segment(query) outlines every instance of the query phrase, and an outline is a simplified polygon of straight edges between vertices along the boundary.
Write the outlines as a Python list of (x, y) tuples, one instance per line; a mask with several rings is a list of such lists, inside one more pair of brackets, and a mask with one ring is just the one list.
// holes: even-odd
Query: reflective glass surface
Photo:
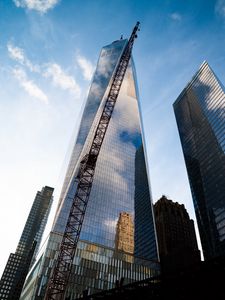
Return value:
[[(81, 295), (83, 290), (88, 288), (90, 293), (114, 287), (116, 281), (123, 277), (126, 283), (151, 276), (159, 272), (158, 257), (152, 210), (152, 204), (147, 174), (138, 102), (136, 79), (134, 64), (131, 59), (120, 90), (113, 114), (108, 127), (98, 158), (91, 192), (82, 227), (78, 249), (75, 256), (71, 284), (67, 291), (74, 296)], [(110, 86), (111, 79), (127, 40), (119, 40), (103, 48), (101, 52), (82, 117), (77, 139), (75, 143), (62, 191), (50, 238), (45, 251), (41, 259), (41, 267), (37, 274), (31, 272), (26, 283), (22, 299), (37, 299), (44, 294), (47, 280), (51, 271), (62, 234), (65, 228), (72, 200), (76, 191), (77, 184), (76, 179), (80, 161), (89, 151), (97, 125), (103, 109)], [(33, 279), (38, 275), (38, 280)]]
[(225, 255), (225, 95), (224, 88), (215, 75), (207, 63), (205, 62), (191, 81), (178, 98), (174, 104), (174, 108), (185, 160), (196, 213), (205, 260), (220, 255)]
[(24, 281), (29, 270), (32, 265), (35, 261), (35, 257), (39, 247), (44, 229), (47, 221), (53, 198), (52, 195), (54, 189), (46, 186), (41, 191), (37, 193), (25, 225), (20, 239), (16, 250), (15, 255), (11, 253), (8, 260), (1, 279), (0, 284), (0, 299), (18, 299), (23, 287)]
[[(47, 187), (43, 187), (41, 191), (37, 193), (25, 225), (17, 247), (16, 252), (18, 254), (28, 256), (32, 244), (35, 240), (37, 242), (33, 257), (35, 258), (40, 245), (41, 240), (47, 221), (51, 207), (53, 199), (52, 195), (54, 189), (46, 186)], [(32, 264), (34, 262), (34, 258), (33, 260)]]
[[(152, 206), (147, 175), (145, 159), (144, 155), (137, 95), (136, 88), (136, 80), (133, 60), (131, 60), (123, 81), (116, 105), (105, 136), (98, 159), (91, 192), (83, 224), (80, 238), (87, 241), (101, 244), (110, 247), (115, 247), (116, 241), (116, 227), (121, 213), (126, 213), (133, 217), (134, 228), (134, 251), (136, 255), (149, 259), (157, 259), (157, 253), (155, 235), (152, 213)], [(67, 189), (58, 211), (53, 230), (59, 232), (63, 232), (65, 227), (71, 204), (76, 188), (75, 178), (77, 174), (79, 166), (79, 162), (89, 150), (106, 98), (109, 87), (109, 77), (111, 77), (127, 40), (122, 40), (113, 43), (102, 50), (93, 80), (85, 109), (83, 115), (77, 140), (72, 155), (73, 161), (77, 161)], [(93, 97), (93, 88), (95, 92)], [(68, 168), (71, 169), (71, 163)]]
[[(73, 298), (81, 297), (85, 288), (91, 294), (104, 290), (110, 289), (115, 287), (116, 280), (124, 279), (124, 285), (135, 281), (142, 280), (159, 274), (159, 263), (136, 257), (130, 254), (107, 247), (103, 247), (97, 244), (79, 241), (74, 260), (66, 296)], [(56, 255), (56, 249), (58, 249), (61, 239), (61, 235), (56, 233), (51, 233), (44, 254), (39, 259), (36, 264), (30, 272), (27, 278), (20, 300), (29, 300), (44, 299), (45, 291), (47, 283)]]
[[(121, 40), (114, 43), (113, 47), (110, 45), (103, 47), (101, 51), (96, 69), (93, 78), (88, 95), (81, 121), (80, 126), (75, 144), (73, 149), (68, 167), (64, 181), (59, 201), (58, 212), (60, 211), (62, 202), (64, 200), (66, 192), (67, 192), (73, 177), (74, 171), (77, 166), (79, 157), (83, 148), (86, 139), (96, 115), (98, 109), (106, 90), (116, 65), (121, 55), (123, 49), (126, 43), (126, 40)], [(56, 214), (56, 220), (58, 214)]]

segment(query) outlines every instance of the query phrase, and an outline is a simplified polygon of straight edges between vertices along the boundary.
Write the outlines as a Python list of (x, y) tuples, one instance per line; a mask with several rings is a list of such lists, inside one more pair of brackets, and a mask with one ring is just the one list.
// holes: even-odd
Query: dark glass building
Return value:
[(183, 204), (178, 203), (168, 199), (163, 195), (154, 205), (154, 210), (158, 241), (160, 259), (162, 266), (164, 272), (169, 272), (189, 267), (199, 262), (200, 262), (200, 252), (198, 249), (196, 236), (194, 226), (194, 221), (190, 219), (188, 214)]
[(198, 71), (179, 96), (174, 104), (174, 109), (179, 132), (189, 179), (200, 234), (205, 260), (222, 255), (225, 255), (225, 89), (211, 69), (206, 61), (204, 62)]
[(11, 253), (8, 260), (1, 279), (0, 284), (0, 300), (6, 299), (15, 300), (19, 299), (27, 273), (35, 260), (35, 256), (40, 244), (42, 236), (47, 220), (50, 211), (52, 200), (53, 188), (46, 186), (39, 192), (38, 191), (32, 206), (24, 228), (16, 250), (15, 254)]
[[(81, 296), (84, 290), (92, 293), (107, 289), (113, 288), (118, 280), (124, 277), (124, 284), (149, 277), (157, 273), (159, 269), (157, 247), (153, 216), (150, 190), (141, 124), (136, 75), (133, 60), (131, 59), (120, 90), (115, 108), (107, 130), (97, 163), (91, 192), (73, 264), (72, 272), (67, 292), (67, 297), (75, 298)], [(78, 134), (74, 146), (63, 186), (52, 230), (45, 251), (40, 259), (41, 268), (37, 271), (38, 265), (30, 272), (21, 299), (43, 299), (47, 283), (56, 255), (56, 250), (59, 246), (65, 227), (77, 183), (76, 178), (80, 162), (89, 149), (101, 114), (115, 69), (128, 40), (119, 40), (102, 48), (96, 69), (93, 78), (82, 117)], [(124, 230), (123, 225), (129, 223), (129, 230)], [(144, 182), (139, 182), (137, 177), (142, 175)]]

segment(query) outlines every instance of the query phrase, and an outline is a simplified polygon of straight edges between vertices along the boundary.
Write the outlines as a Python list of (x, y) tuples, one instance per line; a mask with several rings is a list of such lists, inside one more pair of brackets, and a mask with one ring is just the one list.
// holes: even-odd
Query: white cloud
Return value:
[(24, 53), (23, 49), (22, 49), (18, 47), (14, 47), (11, 43), (8, 43), (7, 46), (10, 57), (15, 60), (23, 64), (25, 59), (24, 57)]
[(100, 97), (102, 92), (101, 87), (98, 83), (93, 82), (91, 86), (91, 91), (92, 95), (94, 95), (96, 97)]
[(14, 4), (18, 7), (26, 8), (30, 10), (35, 10), (39, 12), (44, 14), (45, 13), (50, 9), (51, 9), (60, 1), (58, 0), (13, 0)]
[(169, 15), (172, 20), (177, 21), (181, 21), (182, 17), (179, 13), (173, 12), (175, 13), (173, 13)]
[(224, 17), (225, 17), (225, 0), (217, 0), (215, 7), (215, 12)]
[(107, 226), (109, 231), (113, 233), (115, 232), (116, 227), (118, 220), (118, 218), (114, 219), (108, 219), (104, 220), (104, 225)]
[(35, 72), (39, 72), (40, 70), (39, 66), (35, 65), (25, 56), (24, 51), (23, 49), (15, 46), (11, 43), (9, 42), (7, 45), (8, 52), (10, 57), (14, 60), (25, 66), (29, 68), (30, 71)]
[(54, 85), (59, 87), (65, 90), (68, 90), (74, 94), (78, 97), (80, 96), (81, 92), (80, 86), (77, 83), (73, 77), (65, 73), (59, 65), (55, 63), (50, 63), (49, 65), (48, 63), (46, 70), (43, 74), (43, 76), (47, 78), (51, 78)]
[(106, 56), (101, 55), (101, 60), (98, 66), (98, 74), (100, 75), (104, 75), (105, 77), (109, 77), (111, 75), (111, 71), (113, 67), (115, 62), (111, 59), (109, 58), (112, 56), (108, 55), (109, 56), (105, 55)]
[(27, 78), (27, 74), (26, 73), (23, 69), (19, 68), (16, 68), (12, 70), (15, 77), (19, 82), (20, 84), (29, 95), (38, 99), (45, 103), (48, 103), (48, 99), (45, 93), (32, 81)]
[(82, 71), (84, 79), (89, 80), (91, 80), (94, 70), (94, 65), (88, 60), (84, 57), (80, 55), (77, 55), (76, 58), (76, 60), (78, 64)]
[[(81, 89), (73, 77), (67, 74), (66, 73), (61, 67), (61, 66), (55, 63), (49, 63), (41, 65), (36, 65), (31, 62), (26, 56), (23, 49), (15, 46), (11, 43), (9, 42), (7, 45), (8, 52), (10, 57), (15, 61), (22, 65), (23, 66), (27, 67), (31, 72), (35, 72), (46, 78), (50, 78), (55, 86), (59, 87), (64, 90), (67, 90), (79, 97), (81, 93)], [(90, 71), (87, 66), (85, 75), (87, 76), (89, 75), (88, 70)], [(22, 69), (18, 69), (21, 70), (25, 75), (25, 73)]]

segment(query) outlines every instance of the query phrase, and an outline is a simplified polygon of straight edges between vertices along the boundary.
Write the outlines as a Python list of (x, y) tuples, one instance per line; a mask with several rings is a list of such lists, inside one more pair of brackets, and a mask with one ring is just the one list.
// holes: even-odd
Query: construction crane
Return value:
[(137, 22), (125, 47), (122, 54), (111, 81), (111, 86), (98, 124), (94, 136), (88, 155), (87, 153), (82, 160), (81, 159), (77, 180), (78, 180), (77, 187), (72, 203), (69, 215), (61, 243), (58, 256), (47, 287), (45, 296), (45, 300), (64, 300), (66, 289), (68, 284), (72, 266), (72, 264), (79, 239), (87, 205), (91, 191), (97, 160), (115, 105), (129, 62), (131, 55), (133, 44), (139, 30), (140, 23)]

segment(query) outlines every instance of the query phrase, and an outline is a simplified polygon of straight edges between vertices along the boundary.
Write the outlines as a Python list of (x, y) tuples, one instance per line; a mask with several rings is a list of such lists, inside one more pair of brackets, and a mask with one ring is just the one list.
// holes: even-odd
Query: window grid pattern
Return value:
[(174, 104), (174, 108), (186, 165), (194, 203), (205, 260), (221, 255), (225, 254), (225, 215), (224, 211), (225, 203), (225, 108), (225, 97), (224, 88), (207, 63), (205, 61), (191, 82), (180, 95)]
[[(80, 295), (87, 285), (91, 292), (97, 291), (107, 288), (111, 288), (121, 276), (125, 276), (125, 281), (130, 282), (134, 276), (128, 270), (136, 269), (136, 264), (140, 265), (137, 274), (143, 273), (145, 278), (154, 273), (154, 269), (158, 271), (158, 257), (152, 211), (152, 205), (149, 185), (147, 175), (140, 121), (135, 70), (133, 60), (131, 59), (121, 87), (113, 113), (104, 140), (97, 162), (93, 184), (81, 231), (80, 240), (87, 245), (84, 251), (78, 248), (73, 267), (74, 273), (71, 277), (72, 283), (68, 290), (68, 293)], [(78, 172), (79, 162), (89, 151), (95, 130), (102, 112), (110, 86), (110, 80), (124, 48), (127, 42), (126, 40), (119, 40), (102, 49), (83, 114), (77, 138), (72, 154), (59, 202), (53, 226), (54, 237), (60, 236), (64, 231), (72, 200), (76, 190), (76, 176)], [(50, 237), (46, 250), (41, 260), (41, 269), (35, 284), (32, 289), (30, 287), (35, 281), (32, 276), (28, 279), (21, 299), (35, 299), (44, 295), (47, 280), (56, 256), (55, 250), (58, 244), (50, 245), (56, 242)], [(126, 233), (129, 240), (129, 254), (127, 248), (119, 249), (120, 242), (116, 233), (117, 223), (122, 212), (130, 216), (130, 222), (134, 226)], [(141, 264), (151, 264), (151, 271), (143, 271)], [(109, 251), (104, 258), (97, 259), (99, 251)], [(31, 297), (29, 290), (32, 290), (35, 296)], [(119, 236), (126, 240), (125, 234)], [(138, 177), (143, 178), (142, 183)], [(114, 271), (110, 271), (111, 266)], [(102, 270), (107, 267), (107, 271)], [(142, 275), (137, 275), (140, 279)]]
[[(137, 257), (127, 252), (121, 251), (117, 249), (102, 246), (84, 241), (79, 241), (73, 264), (71, 277), (67, 292), (67, 296), (71, 295), (71, 300), (82, 296), (83, 290), (87, 289), (90, 294), (98, 292), (104, 289), (110, 289), (115, 287), (116, 280), (124, 279), (124, 284), (154, 276), (159, 274), (159, 264), (142, 258)], [(44, 253), (30, 272), (28, 276), (20, 299), (23, 300), (43, 299), (45, 292), (47, 281), (53, 265), (62, 236), (61, 234), (51, 232), (48, 243)]]
[(53, 198), (52, 199), (53, 189), (47, 186), (42, 189), (42, 191), (38, 192), (35, 198), (29, 214), (20, 239), (15, 254), (10, 254), (9, 258), (3, 273), (0, 283), (0, 299), (19, 299), (20, 294), (22, 290), (23, 284), (29, 269), (35, 261), (35, 257), (41, 241), (42, 236), (47, 220), (51, 206)]

